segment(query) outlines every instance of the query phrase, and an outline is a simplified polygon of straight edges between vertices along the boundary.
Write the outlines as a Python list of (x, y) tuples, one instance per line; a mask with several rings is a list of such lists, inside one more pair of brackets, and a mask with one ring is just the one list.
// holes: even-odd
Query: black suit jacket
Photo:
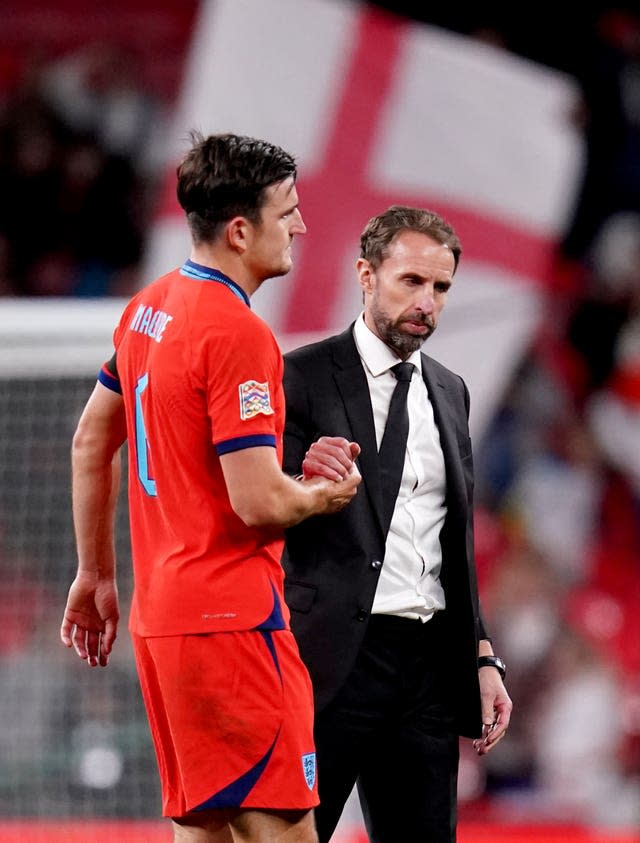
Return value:
[[(286, 354), (284, 382), (287, 412), (284, 446), (284, 471), (299, 474), (304, 456), (311, 443), (323, 435), (340, 436), (358, 442), (362, 450), (357, 464), (363, 479), (356, 496), (345, 509), (334, 515), (313, 517), (288, 530), (283, 564), (286, 572), (285, 594), (291, 613), (291, 625), (314, 686), (317, 710), (321, 710), (334, 696), (353, 667), (367, 625), (385, 552), (385, 539), (382, 526), (382, 502), (373, 414), (366, 376), (355, 343), (352, 326), (342, 334)], [(473, 550), (472, 508), (473, 480), (472, 454), (468, 426), (469, 396), (463, 380), (423, 353), (422, 369), (439, 431), (447, 475), (446, 516), (440, 537), (443, 553), (441, 576), (446, 602), (444, 624), (446, 645), (445, 660), (459, 734), (475, 737), (481, 733), (481, 717), (477, 662), (477, 640), (487, 637), (479, 608)]]

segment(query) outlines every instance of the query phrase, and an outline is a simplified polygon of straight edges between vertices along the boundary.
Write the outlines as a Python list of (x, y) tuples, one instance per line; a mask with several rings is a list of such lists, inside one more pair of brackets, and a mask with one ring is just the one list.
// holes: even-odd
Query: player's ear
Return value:
[(369, 261), (363, 258), (359, 258), (356, 263), (356, 270), (359, 282), (364, 294), (367, 294), (372, 292), (374, 284), (373, 277), (374, 273)]
[(251, 225), (245, 217), (237, 216), (230, 220), (227, 224), (225, 230), (225, 236), (229, 247), (240, 254), (244, 254), (248, 247), (251, 233)]

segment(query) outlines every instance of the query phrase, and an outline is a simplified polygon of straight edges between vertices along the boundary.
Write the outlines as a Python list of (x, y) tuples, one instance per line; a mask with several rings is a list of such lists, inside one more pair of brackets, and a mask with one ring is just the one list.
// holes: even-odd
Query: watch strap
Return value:
[(504, 680), (506, 673), (506, 666), (503, 660), (497, 656), (493, 655), (478, 656), (478, 668), (485, 667), (493, 667), (497, 669), (502, 679)]

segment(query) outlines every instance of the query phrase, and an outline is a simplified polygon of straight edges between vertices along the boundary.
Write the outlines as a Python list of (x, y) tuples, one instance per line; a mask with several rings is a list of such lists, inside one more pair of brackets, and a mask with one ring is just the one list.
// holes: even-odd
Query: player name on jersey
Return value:
[(161, 310), (154, 310), (152, 307), (141, 304), (134, 315), (130, 325), (130, 330), (145, 334), (159, 343), (162, 339), (164, 331), (169, 322), (173, 320), (172, 316)]

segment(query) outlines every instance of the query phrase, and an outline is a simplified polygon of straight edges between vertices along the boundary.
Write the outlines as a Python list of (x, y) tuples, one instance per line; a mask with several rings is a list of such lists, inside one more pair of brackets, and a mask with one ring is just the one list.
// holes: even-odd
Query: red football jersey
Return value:
[(135, 587), (130, 620), (131, 630), (145, 636), (288, 627), (288, 613), (283, 600), (283, 573), (280, 563), (283, 542), (281, 530), (247, 527), (232, 510), (218, 457), (231, 451), (259, 446), (274, 446), (281, 463), (284, 414), (281, 352), (269, 327), (250, 310), (247, 294), (221, 273), (190, 261), (145, 288), (129, 302), (113, 335), (118, 369), (114, 378), (105, 367), (99, 377), (103, 384), (122, 393), (126, 409), (129, 449), (129, 504)]

